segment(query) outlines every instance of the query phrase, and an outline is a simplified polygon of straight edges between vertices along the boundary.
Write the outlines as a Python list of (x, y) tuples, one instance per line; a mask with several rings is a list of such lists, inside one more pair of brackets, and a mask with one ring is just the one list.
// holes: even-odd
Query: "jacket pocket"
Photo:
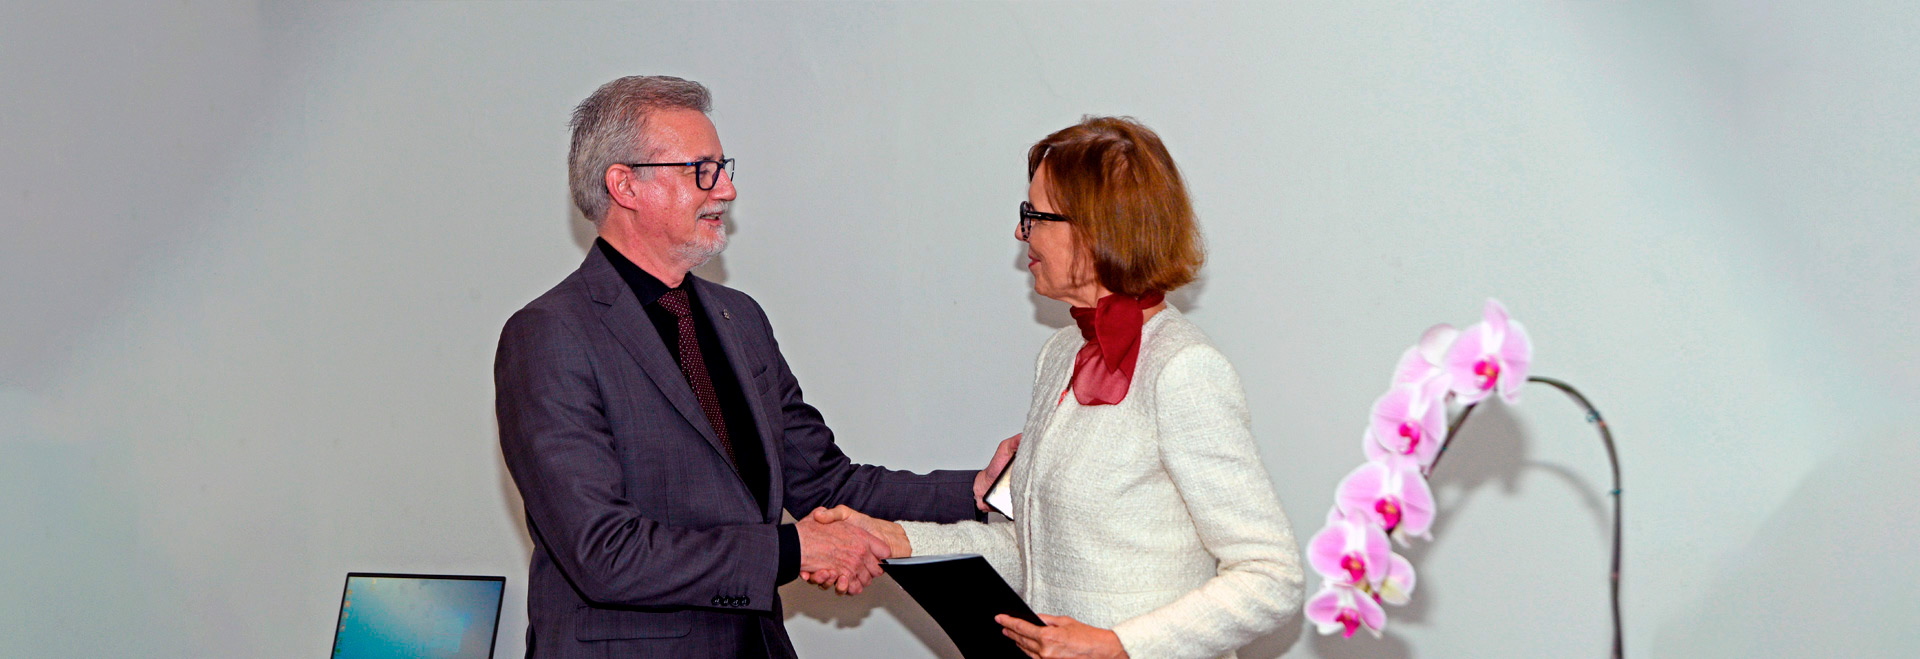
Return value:
[(576, 625), (576, 639), (584, 641), (649, 638), (674, 638), (688, 635), (690, 627), (690, 611), (652, 612), (585, 607), (579, 610), (579, 615)]

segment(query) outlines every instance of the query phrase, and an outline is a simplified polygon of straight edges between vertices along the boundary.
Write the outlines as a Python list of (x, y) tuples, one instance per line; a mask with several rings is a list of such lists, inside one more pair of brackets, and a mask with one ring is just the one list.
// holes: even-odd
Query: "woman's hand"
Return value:
[[(902, 528), (897, 523), (873, 518), (844, 505), (840, 505), (831, 509), (817, 508), (806, 517), (805, 521), (821, 524), (845, 523), (861, 530), (883, 542), (888, 550), (888, 555), (877, 558), (903, 558), (911, 555), (911, 544)], [(832, 568), (814, 572), (804, 570), (799, 574), (800, 578), (823, 588), (840, 584), (842, 575)], [(838, 588), (844, 595), (850, 592), (845, 588)]]
[(1030, 657), (1037, 659), (1124, 659), (1128, 656), (1117, 635), (1111, 630), (1089, 626), (1070, 617), (1038, 614), (1047, 627), (1037, 626), (1015, 617), (1003, 614), (995, 617), (995, 621), (1004, 627), (1003, 633), (1011, 639)]
[(854, 524), (825, 522), (810, 515), (795, 523), (799, 539), (801, 578), (824, 587), (829, 585), (842, 594), (857, 594), (883, 572), (878, 560), (890, 558), (891, 548), (887, 543)]

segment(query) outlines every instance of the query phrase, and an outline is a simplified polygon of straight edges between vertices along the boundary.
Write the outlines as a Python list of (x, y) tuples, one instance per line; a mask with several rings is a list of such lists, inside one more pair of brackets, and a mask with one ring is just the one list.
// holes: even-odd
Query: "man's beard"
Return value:
[[(724, 222), (719, 226), (708, 226), (704, 220), (696, 219), (697, 234), (694, 238), (676, 247), (676, 254), (692, 267), (698, 267), (723, 252), (728, 243)], [(723, 219), (729, 203), (721, 202), (716, 205), (701, 209), (700, 215), (719, 214)]]

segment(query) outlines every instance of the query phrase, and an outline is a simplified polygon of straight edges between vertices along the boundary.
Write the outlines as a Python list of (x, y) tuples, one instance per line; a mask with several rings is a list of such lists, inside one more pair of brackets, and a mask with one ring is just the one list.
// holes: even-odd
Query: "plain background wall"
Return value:
[[(1892, 656), (1920, 646), (1910, 524), (1920, 372), (1920, 141), (1920, 10), (1901, 2), (1821, 4), (1708, 0), (1671, 3), (1118, 4), (7, 2), (0, 12), (0, 593), (0, 655), (308, 657), (326, 649), (347, 570), (507, 574), (499, 656), (520, 654), (528, 544), (492, 422), (491, 358), (504, 318), (576, 267), (592, 232), (569, 206), (564, 167), (567, 112), (597, 85), (619, 75), (668, 72), (709, 84), (721, 137), (739, 165), (732, 248), (700, 272), (753, 294), (769, 311), (788, 359), (855, 459), (911, 469), (976, 467), (1021, 422), (1035, 352), (1065, 311), (1032, 295), (1012, 234), (1027, 144), (1087, 113), (1134, 115), (1162, 133), (1189, 181), (1211, 250), (1203, 281), (1176, 298), (1240, 369), (1266, 462), (1302, 541), (1317, 529), (1339, 477), (1360, 462), (1359, 431), (1399, 352), (1432, 322), (1473, 323), (1485, 296), (1502, 298), (1537, 341), (1537, 371), (1584, 387), (1618, 432), (1627, 489), (1627, 647), (1634, 656)], [(1320, 638), (1295, 621), (1243, 657), (1600, 655), (1605, 649), (1605, 456), (1573, 405), (1537, 387), (1517, 406), (1477, 414), (1435, 480), (1443, 511), (1435, 542), (1411, 550), (1422, 583), (1382, 640)], [(951, 648), (913, 603), (885, 584), (855, 599), (788, 587), (789, 626), (804, 656), (952, 656)]]

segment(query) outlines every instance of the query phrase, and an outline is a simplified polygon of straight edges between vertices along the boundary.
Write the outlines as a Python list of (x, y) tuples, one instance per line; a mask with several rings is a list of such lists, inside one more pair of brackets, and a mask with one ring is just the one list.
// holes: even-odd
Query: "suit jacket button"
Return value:
[(744, 597), (739, 598), (741, 606), (744, 606), (750, 603), (750, 597)]
[(722, 606), (724, 601), (722, 597), (716, 596), (711, 599), (711, 604), (715, 606)]

